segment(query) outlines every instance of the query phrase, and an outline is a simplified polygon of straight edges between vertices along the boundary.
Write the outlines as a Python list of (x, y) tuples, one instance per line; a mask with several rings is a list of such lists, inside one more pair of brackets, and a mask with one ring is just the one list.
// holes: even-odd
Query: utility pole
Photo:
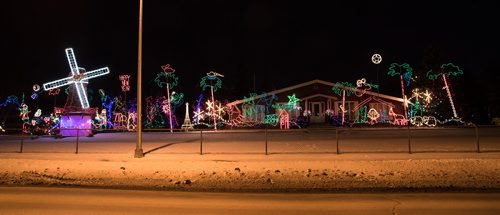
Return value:
[(134, 158), (140, 158), (144, 157), (142, 146), (142, 33), (143, 11), (143, 0), (140, 0), (139, 23), (139, 27), (138, 48), (138, 65), (137, 76), (138, 74), (137, 81), (137, 116), (136, 139), (136, 146)]

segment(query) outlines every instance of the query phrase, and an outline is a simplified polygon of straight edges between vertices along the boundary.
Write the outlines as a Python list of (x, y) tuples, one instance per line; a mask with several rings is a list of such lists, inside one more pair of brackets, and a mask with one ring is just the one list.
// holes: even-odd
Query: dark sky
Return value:
[[(188, 102), (194, 101), (201, 90), (198, 84), (201, 77), (211, 70), (224, 74), (223, 88), (219, 93), (227, 98), (242, 97), (253, 91), (253, 75), (257, 92), (267, 91), (288, 86), (317, 78), (333, 82), (349, 81), (353, 83), (359, 78), (364, 77), (374, 84), (378, 73), (382, 91), (395, 96), (399, 95), (398, 86), (392, 86), (392, 78), (386, 75), (390, 62), (408, 63), (416, 70), (422, 69), (425, 56), (438, 55), (441, 63), (453, 62), (461, 67), (466, 75), (461, 79), (469, 81), (476, 87), (482, 82), (493, 83), (491, 76), (496, 77), (500, 44), (498, 3), (477, 1), (458, 2), (415, 1), (280, 1), (163, 1), (144, 0), (143, 72), (144, 96), (158, 94), (159, 89), (152, 81), (163, 65), (169, 63), (176, 69), (180, 80), (177, 90), (185, 93)], [(64, 48), (73, 47), (79, 64), (89, 70), (109, 66), (112, 74), (91, 80), (89, 87), (96, 90), (101, 88), (113, 96), (120, 93), (119, 74), (131, 74), (134, 82), (137, 68), (138, 9), (139, 1), (71, 0), (21, 0), (4, 2), (2, 16), (3, 75), (10, 77), (0, 79), (2, 86), (0, 93), (2, 99), (11, 94), (20, 95), (23, 91), (29, 95), (33, 84), (40, 84), (68, 76), (69, 70)], [(381, 54), (384, 61), (379, 65), (371, 64), (370, 56), (375, 53)], [(135, 95), (135, 81), (131, 87)], [(41, 95), (41, 99), (51, 100), (46, 96)]]

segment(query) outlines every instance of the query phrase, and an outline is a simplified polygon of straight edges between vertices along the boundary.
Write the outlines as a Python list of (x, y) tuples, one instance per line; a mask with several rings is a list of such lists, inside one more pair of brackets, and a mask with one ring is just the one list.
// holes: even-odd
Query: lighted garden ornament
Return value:
[(412, 69), (409, 64), (406, 63), (402, 64), (392, 63), (390, 66), (388, 74), (394, 77), (394, 76), (398, 75), (400, 76), (400, 80), (402, 93), (403, 102), (404, 112), (405, 119), (408, 119), (407, 112), (408, 101), (404, 92), (404, 82), (406, 82), (406, 85), (409, 86), (412, 75)]
[(374, 64), (380, 64), (382, 60), (382, 56), (379, 54), (376, 54), (372, 55), (371, 59)]
[[(203, 77), (200, 81), (200, 87), (202, 87), (203, 92), (207, 86), (208, 87), (209, 86), (211, 90), (211, 103), (214, 104), (215, 104), (214, 96), (214, 92), (222, 86), (222, 82), (220, 78), (218, 77), (225, 77), (221, 74), (217, 73), (213, 71), (209, 71), (206, 76)], [(214, 130), (217, 130), (217, 115), (215, 114), (213, 114), (214, 124)], [(214, 80), (216, 82), (215, 85), (213, 84)], [(208, 84), (207, 82), (208, 80)]]
[[(166, 112), (168, 112), (170, 129), (170, 132), (173, 133), (173, 128), (174, 126), (172, 122), (172, 112), (170, 96), (170, 89), (178, 85), (178, 77), (175, 76), (175, 69), (174, 69), (169, 65), (171, 64), (167, 64), (163, 66), (161, 66), (161, 67), (163, 71), (159, 73), (155, 79), (155, 81), (160, 88), (164, 85), (166, 85), (167, 91), (167, 107), (165, 107)], [(171, 79), (172, 83), (169, 83)]]
[(443, 64), (440, 66), (440, 70), (436, 72), (431, 70), (427, 72), (427, 76), (430, 80), (434, 80), (438, 78), (439, 77), (441, 77), (445, 85), (444, 89), (446, 89), (447, 95), (450, 101), (450, 103), (453, 113), (453, 117), (458, 120), (458, 117), (454, 104), (451, 92), (450, 91), (447, 79), (447, 76), (455, 76), (462, 75), (463, 71), (457, 66), (452, 63), (446, 63), (448, 64)]
[(68, 85), (74, 84), (77, 91), (81, 106), (84, 109), (89, 107), (89, 103), (84, 85), (84, 81), (100, 76), (105, 75), (111, 73), (108, 67), (101, 68), (96, 70), (88, 71), (90, 72), (85, 72), (85, 69), (78, 67), (75, 55), (72, 48), (65, 49), (67, 58), (68, 60), (72, 75), (69, 77), (57, 80), (43, 84), (43, 89), (46, 91)]

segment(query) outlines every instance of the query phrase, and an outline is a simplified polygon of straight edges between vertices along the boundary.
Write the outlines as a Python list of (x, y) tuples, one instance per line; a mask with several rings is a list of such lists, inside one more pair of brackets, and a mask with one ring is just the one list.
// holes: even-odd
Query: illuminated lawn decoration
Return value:
[(185, 114), (185, 118), (183, 123), (181, 127), (183, 130), (187, 131), (193, 129), (193, 125), (194, 126), (191, 122), (189, 115), (189, 106), (187, 102), (185, 104), (186, 109)]
[(378, 118), (380, 117), (380, 115), (377, 111), (376, 109), (372, 108), (368, 111), (367, 116), (369, 119), (370, 117), (370, 124), (372, 125), (376, 123)]
[(101, 96), (101, 101), (102, 107), (106, 109), (107, 110), (103, 112), (106, 114), (106, 123), (105, 128), (111, 128), (113, 127), (112, 116), (112, 108), (114, 104), (117, 99), (112, 99), (108, 96), (105, 94), (104, 90), (100, 89), (99, 92)]
[(382, 60), (382, 56), (379, 54), (373, 54), (371, 58), (372, 62), (375, 64), (380, 64)]
[(122, 92), (126, 92), (130, 91), (130, 87), (129, 83), (130, 75), (119, 75), (119, 79), (121, 82), (121, 86)]
[(440, 70), (438, 72), (434, 72), (431, 70), (427, 72), (427, 76), (430, 80), (434, 80), (438, 78), (439, 77), (441, 77), (445, 85), (444, 89), (446, 89), (448, 98), (449, 98), (451, 107), (453, 112), (453, 116), (454, 118), (458, 118), (458, 117), (454, 104), (451, 92), (450, 91), (449, 86), (447, 80), (447, 76), (455, 76), (462, 75), (463, 71), (457, 66), (451, 63), (447, 63), (449, 64), (443, 64), (440, 66)]
[[(225, 77), (221, 74), (217, 73), (213, 71), (209, 71), (206, 76), (203, 77), (200, 81), (200, 87), (202, 87), (203, 92), (207, 86), (208, 87), (209, 85), (211, 92), (211, 103), (215, 105), (214, 92), (221, 88), (222, 84), (222, 82), (220, 78), (218, 77)], [(214, 129), (216, 132), (217, 128), (217, 118), (216, 114), (213, 114), (214, 124)], [(213, 84), (214, 80), (216, 82), (215, 85)], [(208, 84), (207, 82), (208, 80)]]
[[(169, 120), (169, 122), (170, 132), (173, 133), (173, 128), (174, 126), (172, 122), (172, 113), (171, 106), (170, 93), (170, 89), (178, 85), (178, 77), (175, 76), (175, 69), (174, 69), (169, 65), (171, 64), (167, 64), (163, 66), (161, 66), (161, 67), (163, 71), (159, 73), (155, 79), (155, 81), (160, 88), (161, 88), (165, 85), (166, 85), (167, 91), (167, 109)], [(169, 83), (171, 79), (172, 83)]]
[(372, 87), (378, 89), (378, 85), (371, 84), (367, 83), (365, 78), (364, 78), (357, 80), (356, 85), (357, 85), (356, 88), (355, 95), (359, 97), (363, 96), (366, 92), (372, 89)]
[(337, 95), (342, 96), (342, 103), (339, 107), (342, 117), (341, 115), (342, 122), (341, 120), (342, 126), (343, 126), (345, 122), (345, 113), (347, 112), (345, 109), (345, 99), (346, 93), (348, 97), (349, 96), (353, 93), (355, 93), (355, 86), (348, 82), (336, 82), (336, 83), (332, 88), (332, 89)]
[(406, 63), (402, 64), (392, 63), (390, 66), (388, 74), (392, 76), (393, 77), (397, 75), (399, 75), (401, 84), (403, 103), (405, 117), (406, 119), (408, 118), (407, 113), (407, 108), (408, 104), (406, 96), (404, 92), (404, 82), (406, 82), (407, 86), (409, 86), (412, 75), (412, 69), (409, 64)]
[(393, 117), (393, 119), (392, 124), (395, 125), (407, 125), (407, 118), (404, 116), (403, 115), (394, 113), (393, 109), (391, 106), (389, 109), (389, 115)]
[(89, 107), (89, 103), (84, 85), (84, 81), (100, 76), (105, 75), (110, 73), (109, 69), (110, 68), (106, 67), (91, 71), (82, 73), (79, 71), (86, 71), (82, 68), (78, 67), (74, 53), (72, 48), (66, 48), (66, 53), (72, 75), (69, 77), (50, 82), (43, 84), (44, 91), (46, 91), (68, 85), (74, 84), (77, 91), (81, 106), (84, 109)]

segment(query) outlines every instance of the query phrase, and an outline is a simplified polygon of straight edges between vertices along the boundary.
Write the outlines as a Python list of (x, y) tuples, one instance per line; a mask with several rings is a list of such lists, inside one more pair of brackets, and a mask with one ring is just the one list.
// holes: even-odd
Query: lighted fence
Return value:
[[(373, 128), (317, 128), (284, 130), (263, 128), (259, 129), (236, 130), (194, 130), (188, 131), (176, 130), (171, 134), (168, 129), (146, 129), (143, 133), (143, 150), (145, 154), (289, 154), (329, 154), (352, 153), (414, 153), (437, 152), (500, 152), (500, 126), (481, 126), (479, 127), (436, 127), (430, 128), (408, 127)], [(93, 130), (91, 135), (75, 129), (75, 136), (35, 136), (24, 133), (19, 129), (7, 129), (0, 136), (0, 152), (5, 153), (23, 152), (38, 153), (133, 153), (136, 146), (136, 132), (109, 130)]]

